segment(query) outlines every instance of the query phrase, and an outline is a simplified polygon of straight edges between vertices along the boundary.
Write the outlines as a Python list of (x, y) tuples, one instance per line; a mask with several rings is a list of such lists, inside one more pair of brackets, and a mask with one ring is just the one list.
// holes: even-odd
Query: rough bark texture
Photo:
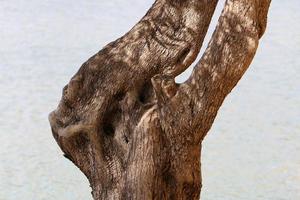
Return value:
[(89, 178), (94, 199), (199, 199), (201, 187), (200, 159), (201, 153), (201, 143), (211, 126), (219, 108), (227, 94), (231, 91), (251, 63), (258, 45), (258, 41), (265, 31), (267, 14), (270, 0), (227, 0), (226, 4), (214, 34), (202, 58), (195, 68), (190, 78), (184, 83), (179, 85), (175, 83), (174, 78), (189, 66), (197, 56), (218, 0), (157, 0), (142, 20), (121, 38), (109, 44), (83, 64), (79, 70), (64, 89), (62, 99), (57, 109), (48, 116), (54, 137), (67, 158), (71, 160)]

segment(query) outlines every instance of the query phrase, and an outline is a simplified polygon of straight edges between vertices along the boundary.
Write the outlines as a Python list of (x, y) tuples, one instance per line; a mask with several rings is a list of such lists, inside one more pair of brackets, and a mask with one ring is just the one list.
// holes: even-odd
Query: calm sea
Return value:
[[(153, 0), (88, 0), (62, 0), (0, 0), (0, 175), (0, 200), (92, 200), (87, 179), (72, 163), (65, 159), (52, 137), (47, 119), (48, 113), (56, 107), (61, 95), (61, 89), (84, 61), (106, 44), (122, 35), (140, 19), (153, 2)], [(274, 0), (269, 15), (269, 24), (267, 32), (262, 40), (254, 62), (239, 84), (227, 98), (219, 113), (212, 129), (204, 142), (203, 151), (203, 181), (202, 200), (269, 200), (300, 200), (300, 22), (300, 0)], [(178, 78), (179, 83), (188, 77), (190, 70)]]

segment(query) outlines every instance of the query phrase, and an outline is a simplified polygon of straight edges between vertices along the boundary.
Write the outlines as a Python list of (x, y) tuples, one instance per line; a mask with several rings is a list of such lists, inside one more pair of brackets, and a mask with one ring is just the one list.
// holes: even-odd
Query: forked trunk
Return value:
[(58, 108), (49, 115), (49, 119), (54, 137), (64, 153), (89, 179), (94, 200), (115, 199), (188, 199), (199, 199), (201, 188), (200, 160), (201, 156), (201, 143), (211, 126), (219, 108), (227, 94), (233, 89), (250, 64), (255, 54), (259, 40), (265, 31), (267, 14), (270, 0), (227, 0), (215, 32), (202, 58), (196, 66), (190, 78), (183, 84), (176, 84), (174, 78), (188, 67), (194, 60), (199, 52), (218, 0), (157, 0), (142, 20), (124, 36), (106, 46), (83, 65), (63, 91), (63, 96)]

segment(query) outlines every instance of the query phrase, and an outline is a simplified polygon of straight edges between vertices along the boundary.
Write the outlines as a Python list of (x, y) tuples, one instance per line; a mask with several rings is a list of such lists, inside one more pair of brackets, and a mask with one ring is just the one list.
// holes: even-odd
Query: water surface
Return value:
[[(111, 0), (107, 1), (95, 0), (84, 1), (34, 0), (29, 1), (13, 0), (0, 0), (0, 162), (0, 200), (14, 200), (18, 199), (35, 200), (86, 200), (91, 199), (89, 184), (84, 176), (72, 163), (65, 159), (52, 137), (47, 118), (48, 113), (56, 107), (60, 98), (62, 88), (83, 62), (106, 44), (122, 35), (142, 17), (153, 1), (126, 0)], [(300, 199), (300, 57), (300, 35), (299, 12), (300, 4), (299, 0), (273, 1), (269, 17), (269, 25), (254, 62), (239, 84), (226, 100), (220, 111), (213, 127), (206, 139), (203, 148), (203, 181), (202, 200), (221, 200), (225, 199), (236, 200), (264, 200), (268, 199), (293, 200)], [(178, 79), (179, 83), (188, 77), (190, 69)]]

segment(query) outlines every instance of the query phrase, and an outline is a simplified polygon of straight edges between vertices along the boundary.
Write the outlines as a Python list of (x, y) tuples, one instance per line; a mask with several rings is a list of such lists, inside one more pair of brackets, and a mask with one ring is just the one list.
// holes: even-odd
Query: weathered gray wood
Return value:
[(82, 65), (80, 69), (63, 90), (63, 96), (58, 108), (49, 115), (53, 135), (64, 153), (89, 179), (94, 199), (199, 199), (201, 184), (200, 161), (202, 140), (209, 130), (220, 106), (226, 96), (236, 84), (250, 64), (256, 51), (259, 38), (263, 35), (266, 25), (266, 19), (270, 0), (227, 0), (217, 28), (206, 51), (188, 81), (179, 85), (175, 83), (174, 78), (190, 65), (197, 55), (201, 46), (217, 2), (217, 0), (157, 0), (142, 20), (124, 36), (108, 45)]

